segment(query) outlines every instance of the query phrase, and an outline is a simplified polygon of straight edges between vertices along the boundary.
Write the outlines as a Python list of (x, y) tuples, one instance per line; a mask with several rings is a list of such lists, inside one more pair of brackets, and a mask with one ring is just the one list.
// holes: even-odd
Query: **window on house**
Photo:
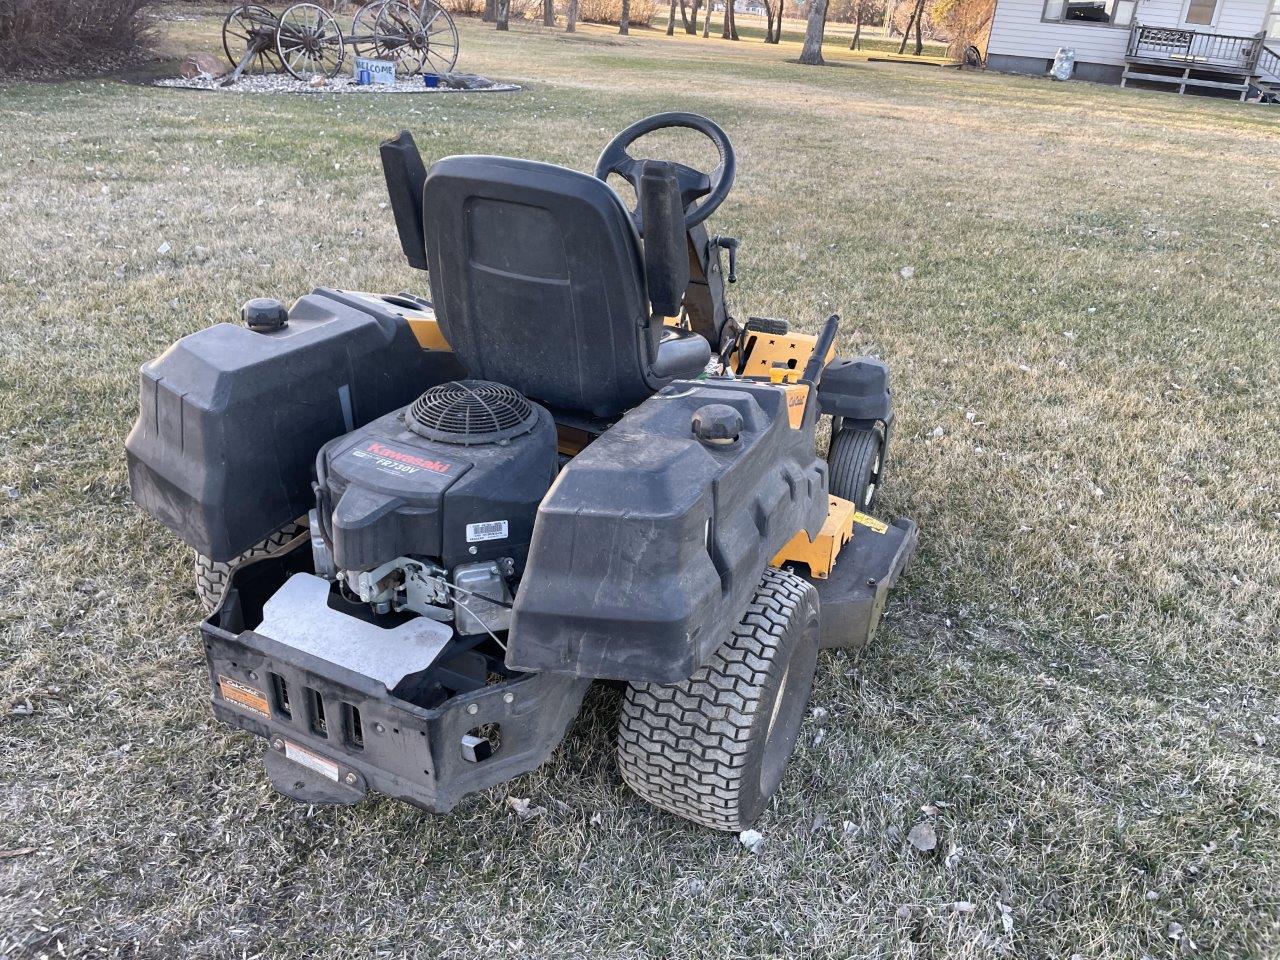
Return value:
[[(1137, 0), (1045, 0), (1043, 18), (1047, 21), (1053, 21), (1078, 24), (1101, 24), (1127, 27), (1132, 23)], [(1191, 0), (1194, 2), (1206, 2), (1206, 0)], [(1216, 0), (1207, 0), (1213, 4)]]
[(1185, 23), (1193, 25), (1212, 25), (1216, 14), (1217, 0), (1190, 0), (1187, 10)]

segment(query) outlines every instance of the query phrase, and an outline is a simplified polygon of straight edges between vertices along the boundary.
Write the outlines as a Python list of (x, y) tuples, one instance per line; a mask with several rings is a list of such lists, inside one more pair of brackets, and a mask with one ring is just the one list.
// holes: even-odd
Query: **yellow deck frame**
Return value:
[(777, 567), (789, 562), (806, 564), (812, 577), (819, 579), (827, 579), (839, 553), (852, 536), (857, 510), (852, 502), (830, 495), (828, 514), (816, 538), (811, 542), (805, 530), (799, 530), (773, 559), (771, 565)]

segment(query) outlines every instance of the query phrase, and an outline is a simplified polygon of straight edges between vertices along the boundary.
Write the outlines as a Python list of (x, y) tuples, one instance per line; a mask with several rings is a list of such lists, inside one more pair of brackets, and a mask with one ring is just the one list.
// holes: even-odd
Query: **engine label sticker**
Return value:
[(250, 712), (269, 719), (271, 715), (269, 701), (262, 691), (220, 674), (218, 680), (218, 689), (223, 700)]
[(864, 513), (855, 511), (853, 515), (853, 521), (874, 531), (879, 534), (885, 534), (888, 529), (888, 524)]
[(466, 540), (470, 543), (504, 539), (508, 537), (508, 520), (493, 521), (468, 524), (466, 528)]
[(286, 758), (299, 764), (336, 782), (339, 778), (339, 769), (338, 765), (298, 745), (286, 740), (284, 751)]
[(375, 440), (369, 440), (350, 450), (346, 455), (360, 461), (371, 463), (378, 471), (397, 476), (411, 476), (423, 471), (444, 475), (451, 473), (457, 465), (453, 462), (427, 457)]

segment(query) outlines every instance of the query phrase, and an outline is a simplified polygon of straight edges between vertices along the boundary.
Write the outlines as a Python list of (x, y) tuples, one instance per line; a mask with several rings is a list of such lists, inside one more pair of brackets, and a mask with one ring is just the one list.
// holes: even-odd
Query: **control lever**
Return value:
[(720, 248), (728, 250), (729, 256), (729, 264), (727, 278), (728, 283), (736, 283), (736, 259), (739, 242), (736, 238), (716, 236), (713, 242)]

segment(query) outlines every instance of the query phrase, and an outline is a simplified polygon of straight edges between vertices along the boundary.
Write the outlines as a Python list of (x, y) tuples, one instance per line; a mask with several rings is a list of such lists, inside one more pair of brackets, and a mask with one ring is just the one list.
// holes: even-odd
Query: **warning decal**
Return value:
[(504, 539), (508, 536), (508, 521), (503, 520), (468, 524), (466, 528), (466, 538), (469, 543), (493, 540)]
[(334, 781), (339, 779), (339, 766), (298, 745), (286, 740), (284, 751), (286, 758), (299, 764)]
[(853, 515), (854, 522), (870, 529), (879, 534), (883, 534), (887, 532), (888, 528), (887, 524), (875, 518), (860, 512), (855, 512)]
[(222, 699), (250, 712), (269, 719), (271, 715), (269, 701), (262, 691), (220, 674), (218, 678), (218, 687)]

